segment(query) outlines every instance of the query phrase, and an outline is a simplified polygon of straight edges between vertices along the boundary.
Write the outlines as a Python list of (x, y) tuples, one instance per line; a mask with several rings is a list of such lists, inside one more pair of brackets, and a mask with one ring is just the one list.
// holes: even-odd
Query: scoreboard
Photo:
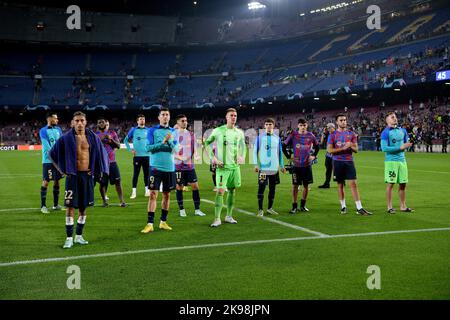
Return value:
[(447, 71), (442, 71), (436, 72), (436, 81), (450, 80), (450, 70), (445, 70)]

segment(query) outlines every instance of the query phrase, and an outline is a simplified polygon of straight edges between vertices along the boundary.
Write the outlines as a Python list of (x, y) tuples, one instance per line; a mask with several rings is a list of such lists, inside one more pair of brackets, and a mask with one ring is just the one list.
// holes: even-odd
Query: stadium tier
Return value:
[[(406, 84), (433, 81), (436, 71), (448, 68), (449, 36), (448, 18), (450, 11), (448, 7), (437, 11), (422, 12), (387, 20), (380, 29), (369, 32), (358, 24), (344, 25), (337, 31), (322, 33), (310, 33), (291, 40), (265, 42), (249, 46), (227, 46), (190, 49), (158, 49), (145, 53), (129, 49), (121, 52), (80, 51), (69, 53), (48, 52), (24, 53), (9, 52), (0, 54), (0, 105), (23, 107), (29, 105), (57, 105), (80, 106), (105, 105), (112, 108), (167, 104), (171, 107), (196, 107), (232, 105), (238, 103), (254, 103), (270, 99), (285, 100), (308, 95), (328, 95), (330, 91), (346, 87), (353, 92), (366, 89), (379, 88), (394, 78), (402, 78)], [(86, 87), (73, 84), (81, 81)], [(23, 94), (17, 96), (15, 87)], [(35, 79), (37, 74), (43, 79)], [(208, 23), (205, 19), (205, 30)]]

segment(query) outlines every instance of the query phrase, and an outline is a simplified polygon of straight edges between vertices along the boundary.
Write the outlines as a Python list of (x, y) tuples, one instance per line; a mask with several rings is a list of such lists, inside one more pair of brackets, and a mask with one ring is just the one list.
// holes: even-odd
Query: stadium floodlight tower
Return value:
[(263, 4), (259, 2), (255, 1), (248, 3), (248, 9), (251, 10), (258, 10), (266, 8), (266, 5)]

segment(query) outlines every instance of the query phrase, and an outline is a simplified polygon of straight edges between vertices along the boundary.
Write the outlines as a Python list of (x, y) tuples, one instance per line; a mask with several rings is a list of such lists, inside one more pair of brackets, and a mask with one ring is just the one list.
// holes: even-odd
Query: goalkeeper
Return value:
[[(224, 221), (235, 225), (237, 222), (232, 216), (235, 200), (235, 189), (241, 187), (241, 175), (239, 165), (244, 163), (246, 154), (246, 148), (244, 135), (242, 131), (236, 127), (237, 117), (237, 111), (233, 108), (229, 108), (226, 113), (226, 124), (216, 128), (205, 142), (205, 146), (212, 161), (216, 166), (216, 182), (217, 190), (215, 202), (215, 219), (210, 227), (217, 227), (221, 225), (221, 213), (223, 206), (223, 200), (225, 189), (229, 189), (226, 201), (227, 207), (227, 213)], [(216, 153), (213, 152), (212, 145), (215, 141), (216, 145)]]

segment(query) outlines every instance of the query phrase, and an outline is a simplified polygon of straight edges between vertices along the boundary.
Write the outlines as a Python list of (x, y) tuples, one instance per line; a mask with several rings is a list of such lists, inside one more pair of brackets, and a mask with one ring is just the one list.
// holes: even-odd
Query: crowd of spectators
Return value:
[[(342, 112), (347, 115), (349, 127), (360, 137), (371, 138), (380, 149), (380, 135), (385, 126), (384, 114), (389, 111), (395, 111), (399, 119), (399, 124), (407, 130), (414, 145), (410, 150), (414, 152), (419, 145), (428, 146), (427, 150), (432, 151), (431, 145), (446, 144), (450, 130), (450, 104), (448, 100), (443, 101), (431, 100), (426, 102), (412, 103), (388, 107), (384, 106), (336, 110), (304, 110), (298, 113), (282, 114), (275, 114), (271, 116), (276, 120), (280, 136), (285, 139), (289, 133), (297, 128), (297, 119), (302, 118), (307, 119), (310, 131), (320, 137), (328, 123), (334, 123), (334, 115)], [(39, 129), (45, 125), (45, 119), (25, 121), (12, 124), (2, 121), (0, 131), (1, 143), (6, 144), (39, 144)], [(130, 114), (123, 118), (110, 118), (110, 128), (115, 130), (122, 141), (127, 133), (135, 123), (133, 118), (127, 118), (134, 115)], [(267, 115), (239, 116), (238, 125), (243, 130), (252, 129), (262, 129)], [(190, 119), (191, 124), (195, 120), (201, 120), (203, 133), (208, 129), (212, 129), (222, 124), (224, 120), (221, 115), (216, 118)], [(70, 123), (61, 121), (60, 125), (64, 133), (70, 127)], [(89, 128), (96, 130), (95, 116), (93, 120), (89, 121)], [(153, 125), (157, 123), (151, 119), (147, 119), (147, 125)]]

